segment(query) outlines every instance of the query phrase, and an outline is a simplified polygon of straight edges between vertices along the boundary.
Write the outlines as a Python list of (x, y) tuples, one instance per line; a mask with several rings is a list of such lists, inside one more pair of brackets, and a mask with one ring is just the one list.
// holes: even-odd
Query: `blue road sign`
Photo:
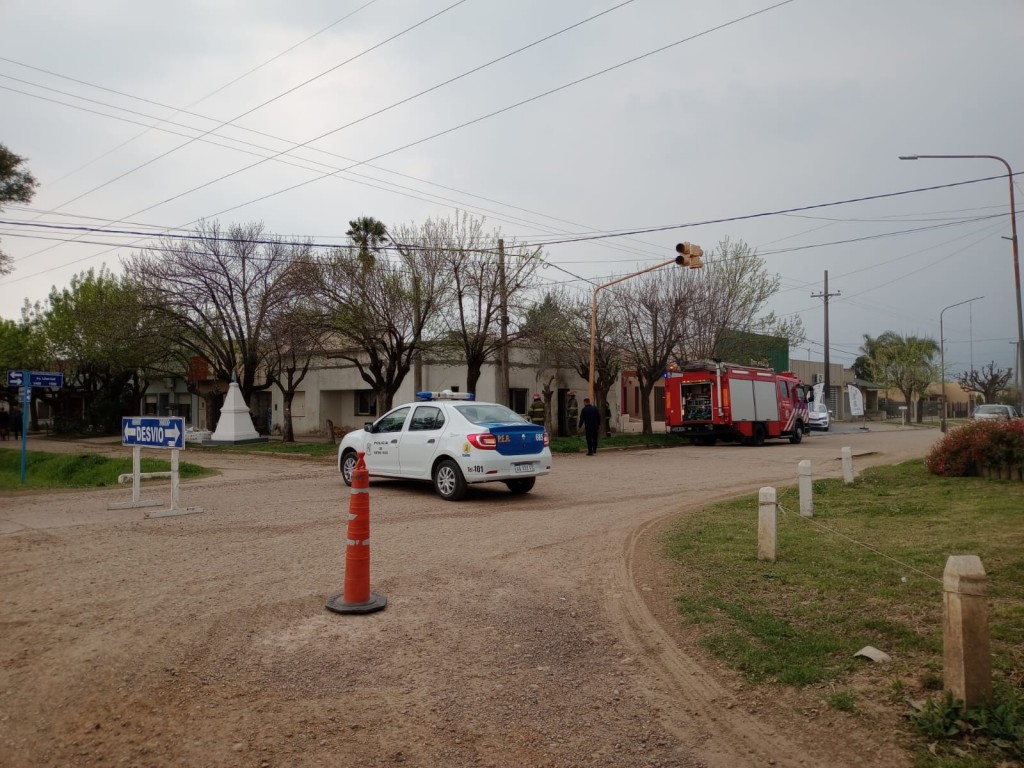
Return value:
[(53, 388), (61, 388), (63, 385), (63, 374), (58, 372), (32, 372), (20, 370), (8, 370), (7, 387), (19, 387), (24, 386), (27, 375), (29, 386)]
[(183, 449), (184, 445), (184, 419), (180, 417), (123, 417), (122, 422), (122, 445), (158, 448)]
[(63, 385), (63, 373), (39, 372), (30, 372), (30, 384), (34, 387), (61, 388)]

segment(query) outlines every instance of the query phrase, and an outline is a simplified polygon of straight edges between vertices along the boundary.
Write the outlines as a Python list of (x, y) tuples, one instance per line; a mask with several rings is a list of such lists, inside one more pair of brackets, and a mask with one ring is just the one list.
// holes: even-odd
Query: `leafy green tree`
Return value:
[(51, 291), (46, 312), (42, 322), (51, 357), (58, 361), (64, 372), (66, 389), (56, 399), (65, 403), (69, 391), (80, 395), (84, 402), (84, 418), (89, 427), (106, 432), (118, 431), (121, 416), (138, 414), (150, 378), (162, 371), (169, 354), (164, 327), (151, 311), (144, 307), (139, 292), (127, 281), (114, 276), (104, 267), (97, 272), (91, 269), (72, 278), (68, 287)]
[[(923, 397), (931, 383), (936, 381), (938, 371), (934, 358), (939, 352), (939, 345), (934, 339), (900, 335), (892, 331), (887, 331), (876, 338), (866, 337), (861, 353), (871, 350), (869, 369), (873, 381), (889, 388), (897, 389), (903, 396), (908, 408), (914, 408), (914, 396)], [(921, 424), (923, 418), (923, 410), (918, 402), (916, 421)]]
[[(0, 207), (3, 203), (14, 202), (27, 203), (31, 201), (37, 181), (23, 166), (25, 159), (13, 153), (4, 145), (0, 143)], [(8, 274), (13, 271), (13, 261), (9, 255), (0, 250), (0, 276)]]
[[(11, 370), (57, 370), (48, 355), (46, 339), (42, 325), (42, 305), (37, 302), (34, 306), (26, 301), (20, 322), (0, 318), (0, 372)], [(18, 389), (4, 386), (0, 392), (10, 408), (17, 403)], [(33, 428), (38, 428), (38, 423), (34, 416), (34, 400), (33, 402)]]

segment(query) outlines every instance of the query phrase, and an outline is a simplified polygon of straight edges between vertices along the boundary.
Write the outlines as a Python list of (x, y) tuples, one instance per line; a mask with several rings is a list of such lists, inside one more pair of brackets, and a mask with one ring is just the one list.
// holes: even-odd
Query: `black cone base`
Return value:
[(330, 597), (325, 605), (326, 609), (339, 614), (363, 614), (375, 612), (384, 609), (387, 604), (387, 598), (371, 592), (370, 599), (364, 602), (354, 603), (349, 603), (345, 602), (343, 593), (337, 594)]

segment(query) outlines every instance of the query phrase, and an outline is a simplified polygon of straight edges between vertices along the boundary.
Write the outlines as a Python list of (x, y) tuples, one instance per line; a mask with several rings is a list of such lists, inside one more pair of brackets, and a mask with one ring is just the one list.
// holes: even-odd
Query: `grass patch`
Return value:
[[(675, 597), (682, 619), (697, 627), (703, 646), (744, 674), (749, 682), (804, 686), (847, 681), (868, 662), (852, 655), (867, 644), (889, 653), (895, 662), (879, 673), (877, 697), (892, 700), (893, 676), (900, 677), (899, 692), (911, 697), (932, 695), (937, 676), (941, 687), (942, 649), (942, 574), (949, 554), (978, 554), (988, 574), (993, 673), (1000, 690), (1024, 691), (1024, 484), (971, 478), (943, 478), (929, 474), (922, 460), (868, 470), (850, 487), (839, 480), (814, 481), (815, 518), (800, 518), (797, 488), (781, 489), (777, 563), (757, 561), (757, 497), (751, 496), (716, 505), (681, 519), (661, 542), (686, 590)], [(827, 699), (832, 707), (847, 712), (844, 697)], [(964, 765), (987, 766), (984, 748), (976, 761)], [(1015, 714), (1016, 697), (1002, 702)]]
[(204, 452), (223, 452), (246, 453), (252, 452), (272, 454), (297, 455), (313, 457), (319, 457), (336, 456), (338, 449), (338, 445), (330, 442), (320, 442), (312, 443), (294, 442), (288, 443), (278, 440), (271, 440), (266, 442), (245, 444), (236, 446), (226, 445), (201, 445), (193, 443), (188, 444), (188, 450), (192, 450)]
[[(666, 433), (647, 435), (635, 433), (617, 433), (610, 437), (601, 437), (598, 444), (600, 449), (612, 448), (647, 447), (653, 446), (662, 447), (671, 447), (691, 444), (689, 439)], [(572, 436), (568, 437), (551, 437), (550, 442), (550, 449), (553, 454), (561, 454), (585, 452), (586, 448), (585, 438), (581, 436)]]
[[(21, 482), (21, 451), (3, 450), (0, 454), (0, 490), (100, 487), (118, 486), (118, 475), (132, 472), (132, 458), (114, 459), (92, 454), (58, 454), (30, 451), (26, 455), (26, 482)], [(180, 478), (187, 479), (213, 474), (212, 470), (184, 462), (179, 465)], [(141, 472), (151, 472), (170, 471), (170, 460), (145, 459), (141, 460)]]

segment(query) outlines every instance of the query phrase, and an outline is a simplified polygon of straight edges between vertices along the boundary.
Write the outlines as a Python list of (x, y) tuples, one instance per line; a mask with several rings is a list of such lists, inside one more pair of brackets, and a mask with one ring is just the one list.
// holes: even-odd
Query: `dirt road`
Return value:
[[(852, 446), (857, 468), (923, 455), (938, 433), (909, 429), (813, 436), (800, 445), (691, 447), (556, 457), (554, 472), (525, 497), (512, 497), (502, 486), (473, 490), (463, 503), (442, 502), (428, 487), (375, 479), (371, 484), (372, 587), (389, 599), (387, 610), (366, 616), (340, 616), (323, 610), (326, 597), (341, 590), (348, 495), (332, 462), (186, 452), (186, 460), (218, 466), (222, 475), (182, 485), (182, 503), (205, 508), (202, 514), (146, 520), (142, 510), (107, 510), (108, 504), (130, 499), (130, 489), (0, 495), (0, 628), (0, 765), (9, 766), (817, 766), (908, 766), (892, 735), (845, 714), (802, 717), (786, 691), (762, 701), (685, 640), (671, 609), (673, 591), (651, 546), (661, 523), (706, 502), (765, 486), (794, 484), (798, 460), (811, 459), (816, 476), (840, 476), (840, 447)], [(167, 484), (145, 485), (143, 496), (168, 495)]]

